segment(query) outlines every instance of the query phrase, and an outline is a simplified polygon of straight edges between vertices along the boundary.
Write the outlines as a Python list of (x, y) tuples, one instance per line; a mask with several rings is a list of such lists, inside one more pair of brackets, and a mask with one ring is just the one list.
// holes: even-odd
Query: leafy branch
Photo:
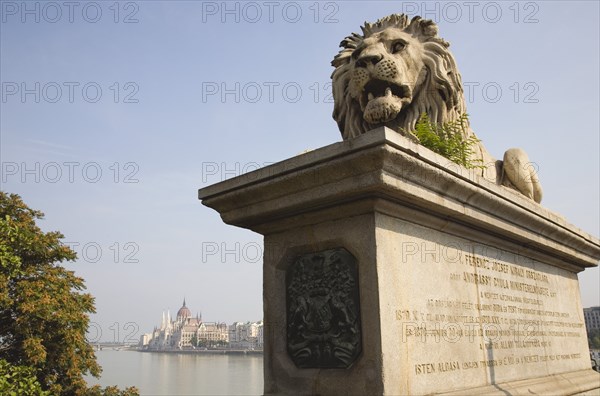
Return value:
[(466, 138), (468, 129), (468, 114), (462, 114), (457, 120), (439, 124), (432, 122), (426, 113), (422, 113), (415, 126), (415, 130), (413, 133), (418, 139), (421, 145), (439, 154), (452, 161), (470, 169), (484, 167), (481, 159), (472, 159), (474, 152), (474, 147), (481, 141), (473, 135)]

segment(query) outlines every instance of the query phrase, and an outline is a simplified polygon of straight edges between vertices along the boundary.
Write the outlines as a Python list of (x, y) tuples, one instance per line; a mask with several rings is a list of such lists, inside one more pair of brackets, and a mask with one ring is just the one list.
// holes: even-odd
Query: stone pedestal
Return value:
[(600, 255), (600, 241), (567, 223), (563, 218), (508, 189), (492, 183), (385, 128), (379, 128), (350, 141), (337, 143), (199, 190), (202, 203), (218, 211), (225, 222), (264, 234), (265, 394), (380, 394), (395, 395), (445, 393), (468, 394), (576, 394), (600, 387), (600, 375), (591, 370), (577, 276), (584, 268), (597, 265)]

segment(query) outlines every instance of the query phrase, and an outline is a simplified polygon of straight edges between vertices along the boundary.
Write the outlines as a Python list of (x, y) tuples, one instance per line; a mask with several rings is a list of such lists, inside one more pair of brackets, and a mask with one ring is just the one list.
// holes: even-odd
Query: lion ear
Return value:
[(356, 49), (359, 44), (362, 40), (363, 38), (364, 37), (356, 33), (352, 33), (349, 37), (348, 35), (344, 40), (342, 40), (339, 46), (340, 47), (347, 49), (352, 49), (352, 50)]
[(411, 22), (407, 28), (407, 30), (413, 34), (419, 35), (427, 39), (435, 38), (438, 33), (438, 26), (434, 21), (430, 20), (426, 20), (416, 15), (411, 21)]
[(351, 35), (346, 37), (339, 45), (342, 49), (335, 57), (333, 61), (331, 62), (332, 66), (337, 67), (349, 62), (352, 53), (356, 49), (363, 37), (356, 33), (352, 33)]

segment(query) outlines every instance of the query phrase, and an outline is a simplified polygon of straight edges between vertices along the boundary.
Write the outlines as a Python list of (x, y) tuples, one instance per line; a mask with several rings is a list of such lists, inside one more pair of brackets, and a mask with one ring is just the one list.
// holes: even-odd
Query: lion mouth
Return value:
[(364, 112), (364, 119), (371, 124), (378, 124), (387, 122), (396, 118), (402, 108), (403, 102), (410, 100), (411, 93), (409, 87), (405, 85), (401, 85), (388, 81), (375, 79), (366, 84), (363, 90), (363, 93), (360, 98), (360, 105)]

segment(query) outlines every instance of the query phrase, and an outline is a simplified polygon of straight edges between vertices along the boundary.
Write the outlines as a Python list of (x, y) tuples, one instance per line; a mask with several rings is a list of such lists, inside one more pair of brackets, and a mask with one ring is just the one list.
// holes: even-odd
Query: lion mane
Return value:
[[(334, 105), (333, 117), (337, 123), (344, 140), (354, 138), (380, 126), (385, 126), (417, 142), (414, 132), (416, 124), (423, 113), (427, 114), (432, 123), (441, 124), (456, 121), (467, 112), (461, 78), (454, 58), (448, 49), (450, 44), (438, 36), (438, 28), (435, 22), (416, 16), (410, 20), (405, 14), (392, 14), (373, 23), (365, 22), (361, 28), (362, 34), (353, 33), (340, 43), (341, 49), (331, 63), (335, 69), (331, 76)], [(481, 175), (492, 181), (514, 189), (539, 203), (542, 193), (537, 175), (525, 166), (530, 162), (522, 149), (509, 149), (504, 156), (504, 161), (496, 161), (480, 142), (474, 148), (471, 158), (485, 164)], [(465, 139), (475, 135), (468, 125), (463, 132)]]

